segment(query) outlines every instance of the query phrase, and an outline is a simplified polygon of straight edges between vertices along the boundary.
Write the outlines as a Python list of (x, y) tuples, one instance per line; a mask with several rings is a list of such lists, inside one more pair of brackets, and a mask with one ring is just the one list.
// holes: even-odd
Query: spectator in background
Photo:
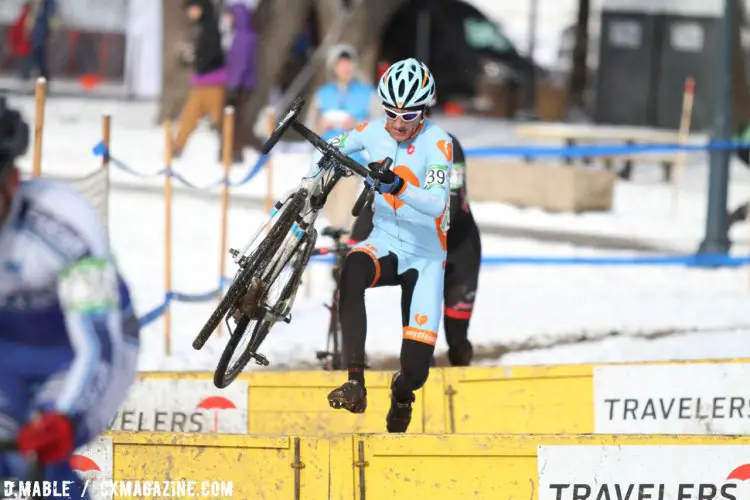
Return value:
[(35, 12), (30, 38), (31, 42), (31, 53), (33, 65), (37, 67), (40, 75), (49, 81), (50, 77), (48, 70), (46, 45), (52, 30), (53, 19), (56, 13), (56, 0), (38, 0), (34, 6)]
[(242, 151), (243, 146), (252, 140), (253, 130), (242, 130), (243, 116), (243, 110), (256, 84), (257, 60), (256, 55), (257, 37), (251, 27), (251, 12), (245, 4), (237, 3), (231, 6), (225, 15), (226, 21), (232, 25), (232, 37), (227, 56), (227, 80), (226, 84), (227, 104), (233, 106), (235, 110), (235, 130), (233, 142), (233, 163), (243, 163)]
[(191, 89), (181, 112), (179, 129), (175, 141), (173, 154), (176, 159), (181, 155), (188, 140), (202, 117), (208, 116), (216, 130), (221, 131), (223, 112), (225, 101), (225, 88), (227, 76), (218, 21), (213, 3), (209, 0), (185, 0), (184, 6), (194, 29), (193, 43), (183, 44), (181, 50), (183, 61), (193, 66), (193, 74), (191, 78)]
[[(348, 45), (341, 44), (332, 47), (328, 54), (327, 67), (332, 74), (332, 81), (321, 86), (314, 94), (308, 117), (309, 126), (326, 140), (352, 129), (359, 123), (372, 119), (380, 115), (381, 106), (374, 89), (355, 76), (356, 72), (357, 55), (355, 49)], [(341, 180), (329, 196), (324, 210), (326, 217), (331, 225), (348, 228), (351, 224), (351, 209), (358, 195), (361, 179), (355, 175)], [(349, 156), (363, 165), (369, 160), (358, 153)]]
[(11, 48), (13, 56), (20, 60), (20, 66), (21, 78), (24, 80), (29, 80), (33, 62), (30, 56), (32, 49), (30, 34), (31, 19), (33, 19), (32, 2), (28, 1), (22, 5), (20, 13), (10, 28), (8, 35), (8, 43)]

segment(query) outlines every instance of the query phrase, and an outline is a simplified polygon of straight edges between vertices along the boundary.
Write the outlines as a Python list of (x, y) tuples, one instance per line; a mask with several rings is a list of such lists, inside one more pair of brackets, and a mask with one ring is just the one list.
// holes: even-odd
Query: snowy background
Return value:
[[(670, 266), (515, 266), (484, 266), (470, 332), (480, 364), (525, 364), (636, 360), (750, 357), (750, 271), (746, 268), (709, 270)], [(553, 214), (494, 203), (474, 203), (472, 207), (483, 234), (484, 256), (624, 256), (643, 255), (627, 248), (653, 248), (657, 254), (694, 252), (702, 238), (705, 222), (707, 155), (691, 154), (680, 186), (678, 211), (672, 211), (672, 187), (661, 182), (659, 166), (637, 163), (633, 182), (617, 181), (613, 212), (595, 214)], [(113, 114), (112, 155), (143, 174), (163, 169), (164, 132), (154, 124), (154, 104), (50, 97), (47, 104), (43, 154), (43, 174), (78, 178), (92, 172), (100, 163), (90, 150), (101, 138), (101, 114)], [(163, 177), (140, 179), (114, 169), (112, 175), (109, 224), (113, 246), (141, 314), (162, 303), (164, 295), (164, 218)], [(192, 190), (178, 185), (173, 205), (173, 289), (187, 293), (202, 293), (217, 287), (220, 238), (218, 190)], [(322, 304), (328, 301), (333, 287), (328, 264), (313, 264), (296, 302), (291, 325), (277, 325), (263, 347), (274, 368), (315, 366), (315, 351), (325, 348), (328, 313)], [(144, 329), (141, 370), (212, 370), (227, 338), (214, 336), (200, 353), (189, 345), (216, 302), (172, 304), (172, 356), (164, 356), (164, 321), (158, 320)], [(399, 353), (401, 337), (398, 287), (367, 291), (369, 357), (387, 367)], [(246, 185), (232, 190), (228, 246), (241, 246), (265, 218), (261, 205), (267, 186), (263, 172)], [(183, 156), (173, 166), (190, 181), (204, 187), (220, 179), (216, 140), (205, 126), (193, 136)], [(520, 144), (510, 124), (470, 118), (437, 119), (467, 147)], [(288, 151), (273, 156), (273, 186), (276, 197), (293, 187), (307, 167), (308, 154)], [(750, 179), (746, 168), (733, 163), (729, 203), (732, 208), (750, 197)], [(743, 222), (732, 229), (733, 254), (747, 255), (750, 227)], [(10, 97), (11, 105), (19, 106), (30, 120), (34, 116), (33, 98)], [(248, 154), (246, 165), (233, 167), (232, 179), (241, 179), (256, 159)], [(502, 236), (518, 229), (535, 238), (520, 239)], [(582, 247), (564, 242), (588, 239), (596, 246)], [(31, 153), (20, 164), (30, 172)], [(560, 242), (548, 241), (553, 231)], [(442, 337), (437, 350), (446, 349)], [(616, 251), (596, 247), (623, 247)], [(235, 270), (228, 264), (227, 276)]]

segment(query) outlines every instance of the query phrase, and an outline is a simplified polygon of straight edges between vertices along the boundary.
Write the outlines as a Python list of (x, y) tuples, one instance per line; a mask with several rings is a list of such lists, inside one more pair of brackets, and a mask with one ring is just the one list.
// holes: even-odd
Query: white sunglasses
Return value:
[(384, 106), (384, 109), (387, 117), (391, 120), (395, 120), (400, 117), (404, 122), (409, 122), (413, 121), (418, 118), (422, 115), (423, 111), (412, 111), (398, 112), (394, 110)]

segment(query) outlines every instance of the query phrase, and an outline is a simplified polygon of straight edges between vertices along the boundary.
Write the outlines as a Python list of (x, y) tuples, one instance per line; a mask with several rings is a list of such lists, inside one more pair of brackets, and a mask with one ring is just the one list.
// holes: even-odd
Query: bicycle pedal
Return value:
[(258, 353), (252, 353), (251, 356), (254, 359), (255, 363), (261, 366), (268, 366), (270, 363), (267, 358), (263, 355)]

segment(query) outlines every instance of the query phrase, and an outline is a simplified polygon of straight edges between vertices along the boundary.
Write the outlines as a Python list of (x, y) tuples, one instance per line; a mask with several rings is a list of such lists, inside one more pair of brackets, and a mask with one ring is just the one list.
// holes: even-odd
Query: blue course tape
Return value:
[[(482, 258), (482, 264), (491, 266), (504, 265), (520, 265), (595, 266), (676, 266), (713, 268), (718, 267), (735, 267), (750, 264), (750, 256), (732, 256), (724, 254), (710, 254), (706, 255), (649, 256), (637, 257), (559, 257), (499, 256), (491, 256)], [(164, 302), (147, 313), (140, 318), (140, 323), (143, 328), (163, 316), (167, 308), (172, 301), (185, 302), (203, 302), (211, 300), (219, 296), (225, 284), (231, 282), (232, 278), (224, 277), (222, 281), (222, 287), (202, 294), (186, 294), (172, 291), (167, 293)], [(312, 257), (311, 262), (331, 264), (335, 259), (330, 255)]]
[[(254, 166), (247, 172), (243, 178), (235, 182), (223, 177), (219, 180), (212, 183), (206, 186), (197, 186), (189, 181), (170, 166), (151, 173), (143, 173), (136, 170), (117, 158), (110, 155), (109, 160), (112, 165), (129, 174), (141, 178), (149, 178), (167, 175), (175, 179), (189, 187), (200, 190), (204, 190), (211, 189), (225, 185), (232, 187), (238, 187), (249, 183), (263, 168), (268, 160), (268, 155), (261, 155)], [(102, 157), (109, 153), (101, 141), (92, 150), (95, 156)]]
[(660, 152), (676, 152), (680, 151), (693, 152), (725, 150), (732, 150), (750, 147), (750, 143), (737, 141), (717, 141), (700, 144), (685, 145), (673, 144), (648, 144), (614, 145), (559, 146), (513, 146), (474, 148), (465, 148), (465, 156), (470, 157), (506, 157), (511, 156), (534, 157), (588, 157), (642, 154)]
[[(578, 146), (514, 146), (471, 148), (465, 149), (466, 157), (565, 157), (569, 158), (642, 154), (660, 152), (676, 152), (680, 151), (693, 152), (723, 150), (732, 150), (749, 147), (749, 143), (737, 141), (719, 141), (702, 144), (687, 145), (671, 144), (596, 145)], [(261, 155), (256, 163), (240, 181), (234, 182), (223, 178), (207, 186), (200, 187), (190, 182), (170, 167), (165, 168), (149, 174), (139, 172), (118, 159), (110, 155), (110, 162), (118, 168), (132, 175), (142, 178), (148, 178), (157, 176), (170, 175), (184, 184), (195, 189), (210, 189), (227, 184), (233, 187), (241, 186), (251, 181), (265, 165), (268, 159), (267, 155)], [(95, 156), (104, 156), (109, 152), (101, 141), (92, 149)]]

